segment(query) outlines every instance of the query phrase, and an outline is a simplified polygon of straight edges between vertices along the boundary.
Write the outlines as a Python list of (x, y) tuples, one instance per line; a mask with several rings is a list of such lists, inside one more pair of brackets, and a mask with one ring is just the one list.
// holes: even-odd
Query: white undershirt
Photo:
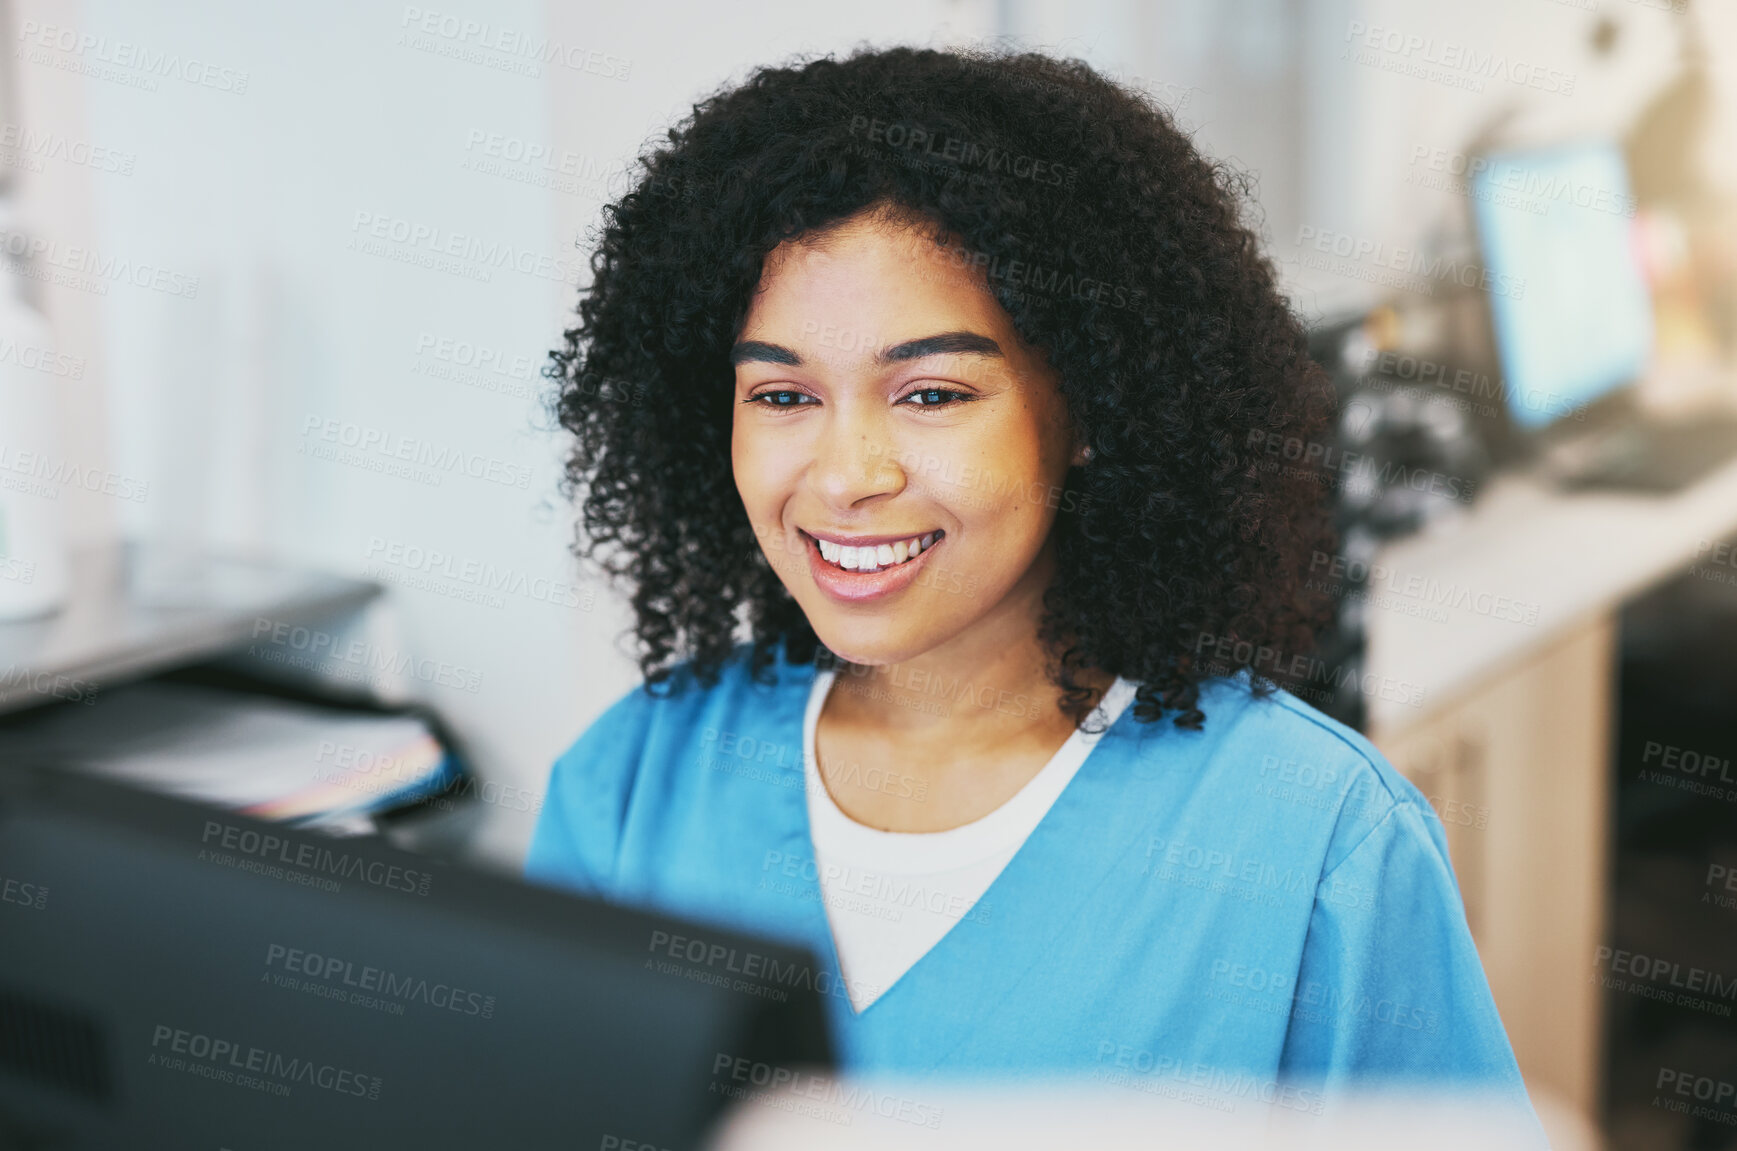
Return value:
[[(1089, 724), (1094, 734), (1075, 729), (1046, 765), (1013, 796), (982, 818), (952, 829), (927, 833), (887, 832), (858, 823), (841, 811), (818, 774), (817, 722), (836, 673), (825, 668), (817, 673), (807, 706), (804, 725), (806, 798), (819, 881), (848, 994), (855, 1010), (861, 1012), (929, 951), (962, 918), (987, 919), (995, 909), (979, 900), (1050, 809), (1101, 736), (1131, 702), (1137, 685), (1120, 678), (1107, 690)], [(890, 794), (915, 795), (916, 781), (895, 771), (846, 765), (842, 773)]]

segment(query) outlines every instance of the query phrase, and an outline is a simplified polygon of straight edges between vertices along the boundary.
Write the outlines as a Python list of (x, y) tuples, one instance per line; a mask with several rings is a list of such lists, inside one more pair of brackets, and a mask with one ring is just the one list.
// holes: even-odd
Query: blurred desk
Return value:
[(1369, 737), (1430, 799), (1444, 825), (1467, 912), (1493, 991), (1528, 1083), (1553, 1089), (1590, 1115), (1597, 1106), (1601, 1050), (1601, 990), (1592, 976), (1596, 948), (1604, 941), (1619, 609), (1625, 600), (1689, 566), (1715, 542), (1737, 530), (1736, 460), (1681, 492), (1662, 497), (1609, 492), (1560, 493), (1524, 475), (1502, 476), (1463, 519), (1383, 549), (1368, 587), (1366, 666), (1367, 701)]
[(212, 557), (175, 559), (136, 544), (87, 550), (74, 556), (71, 595), (62, 612), (39, 619), (0, 623), (0, 712), (59, 702), (81, 702), (101, 688), (221, 655), (248, 644), (261, 620), (303, 628), (365, 605), (382, 590), (372, 583), (246, 561)]

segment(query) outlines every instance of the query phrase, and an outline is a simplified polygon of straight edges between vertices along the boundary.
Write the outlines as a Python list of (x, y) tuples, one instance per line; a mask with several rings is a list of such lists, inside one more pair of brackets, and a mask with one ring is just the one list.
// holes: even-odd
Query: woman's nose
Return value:
[(875, 497), (895, 495), (905, 488), (906, 478), (895, 444), (879, 429), (851, 421), (837, 420), (816, 445), (816, 455), (809, 470), (810, 481), (827, 503), (840, 508), (849, 508)]

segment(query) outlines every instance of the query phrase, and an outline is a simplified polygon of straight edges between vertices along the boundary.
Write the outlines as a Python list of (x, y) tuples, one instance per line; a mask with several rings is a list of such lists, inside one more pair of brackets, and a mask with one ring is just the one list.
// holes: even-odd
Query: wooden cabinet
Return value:
[(1462, 695), (1412, 721), (1369, 732), (1371, 740), (1430, 800), (1443, 824), (1471, 928), (1503, 1021), (1529, 1086), (1548, 1088), (1590, 1118), (1596, 1113), (1600, 1067), (1600, 989), (1592, 977), (1596, 949), (1604, 938), (1609, 874), (1609, 831), (1617, 636), (1615, 618), (1605, 613), (1572, 628)]

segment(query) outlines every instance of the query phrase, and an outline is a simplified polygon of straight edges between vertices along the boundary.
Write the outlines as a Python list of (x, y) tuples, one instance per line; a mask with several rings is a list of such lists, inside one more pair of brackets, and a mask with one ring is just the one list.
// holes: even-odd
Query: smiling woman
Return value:
[(576, 324), (553, 359), (560, 416), (576, 441), (568, 475), (584, 511), (580, 545), (629, 591), (646, 682), (609, 709), (556, 764), (526, 870), (543, 880), (813, 947), (847, 1066), (903, 1072), (1150, 1072), (1157, 1067), (1316, 1107), (1330, 1088), (1433, 1084), (1485, 1091), (1525, 1109), (1524, 1091), (1466, 928), (1441, 829), (1425, 800), (1365, 741), (1220, 652), (1307, 651), (1314, 610), (1302, 591), (1308, 557), (1325, 539), (1321, 487), (1305, 468), (1268, 470), (1246, 444), (1321, 435), (1328, 389), (1246, 226), (1233, 179), (1200, 157), (1162, 111), (1074, 62), (897, 49), (764, 72), (706, 102), (644, 158), (639, 184), (610, 209)]

